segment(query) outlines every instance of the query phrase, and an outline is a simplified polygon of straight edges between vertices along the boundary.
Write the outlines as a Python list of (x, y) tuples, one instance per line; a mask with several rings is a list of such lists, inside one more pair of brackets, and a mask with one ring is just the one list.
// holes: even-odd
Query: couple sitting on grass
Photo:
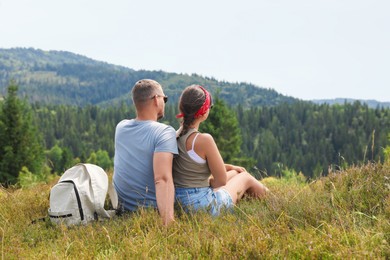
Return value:
[(124, 119), (117, 125), (115, 134), (114, 185), (117, 192), (121, 208), (126, 211), (134, 211), (141, 207), (152, 207), (157, 208), (165, 226), (174, 220), (174, 202), (186, 211), (204, 210), (215, 216), (219, 214), (222, 208), (230, 209), (245, 193), (256, 198), (263, 197), (269, 190), (242, 167), (225, 164), (212, 136), (206, 133), (198, 133), (199, 124), (207, 119), (212, 107), (212, 99), (210, 93), (203, 87), (196, 85), (189, 86), (183, 92), (180, 98), (179, 105), (180, 113), (176, 116), (182, 119), (181, 127), (176, 132), (172, 127), (158, 122), (164, 115), (165, 104), (168, 99), (159, 83), (153, 80), (145, 79), (136, 82), (131, 93), (136, 109), (136, 119)]

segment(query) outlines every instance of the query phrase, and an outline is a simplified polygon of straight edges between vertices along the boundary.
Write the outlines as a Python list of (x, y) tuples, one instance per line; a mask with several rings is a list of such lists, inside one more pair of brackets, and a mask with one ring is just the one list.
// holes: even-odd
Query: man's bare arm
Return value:
[(174, 221), (174, 187), (172, 173), (173, 154), (166, 152), (158, 152), (154, 154), (153, 162), (154, 174), (154, 179), (155, 183), (156, 193), (157, 206), (164, 225), (167, 225), (173, 221)]

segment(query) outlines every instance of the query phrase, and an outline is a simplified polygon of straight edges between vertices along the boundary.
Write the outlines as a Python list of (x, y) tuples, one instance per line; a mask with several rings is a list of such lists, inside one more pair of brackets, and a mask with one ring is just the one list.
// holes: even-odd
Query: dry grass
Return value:
[(225, 214), (215, 219), (203, 213), (191, 215), (177, 213), (177, 221), (168, 229), (161, 226), (158, 214), (152, 210), (144, 210), (132, 215), (121, 216), (112, 220), (68, 228), (64, 226), (55, 226), (48, 222), (42, 221), (31, 225), (31, 220), (47, 215), (49, 189), (55, 183), (38, 185), (28, 189), (8, 189), (0, 188), (0, 251), (2, 259), (17, 259), (21, 258), (36, 259), (61, 259), (65, 258), (92, 259), (126, 259), (131, 258), (180, 259), (293, 258), (390, 258), (390, 165), (369, 164), (361, 167), (353, 167), (341, 172), (335, 173), (311, 183), (303, 183), (270, 178), (263, 180), (273, 193), (265, 200), (243, 200), (236, 208), (233, 214)]

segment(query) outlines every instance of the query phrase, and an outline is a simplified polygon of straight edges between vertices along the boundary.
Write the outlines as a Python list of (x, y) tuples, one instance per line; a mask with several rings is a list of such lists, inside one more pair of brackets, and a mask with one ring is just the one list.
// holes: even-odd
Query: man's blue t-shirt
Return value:
[(170, 126), (154, 121), (139, 121), (132, 119), (122, 121), (117, 125), (115, 135), (114, 175), (113, 180), (119, 198), (125, 210), (135, 211), (140, 206), (148, 206), (157, 207), (153, 166), (153, 155), (157, 152), (168, 152), (175, 155), (178, 154), (175, 129)]

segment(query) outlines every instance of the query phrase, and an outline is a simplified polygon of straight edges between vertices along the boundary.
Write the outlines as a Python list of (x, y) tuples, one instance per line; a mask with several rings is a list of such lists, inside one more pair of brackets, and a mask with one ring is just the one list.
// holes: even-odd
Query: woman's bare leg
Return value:
[(232, 179), (232, 178), (238, 174), (240, 174), (235, 170), (229, 170), (231, 171), (227, 171), (227, 182)]
[[(229, 182), (229, 180), (230, 180), (235, 176), (238, 174), (240, 174), (235, 170), (229, 170), (231, 171), (227, 171), (227, 182)], [(211, 175), (209, 179), (209, 184), (210, 182), (211, 187), (213, 187), (213, 176)], [(219, 189), (220, 188), (222, 187), (219, 187), (214, 189), (215, 191)]]
[(231, 196), (234, 204), (236, 204), (238, 200), (240, 200), (245, 193), (253, 197), (257, 198), (265, 196), (268, 190), (264, 185), (247, 172), (242, 172), (236, 175), (235, 175), (229, 180), (225, 186), (221, 187), (227, 190)]

